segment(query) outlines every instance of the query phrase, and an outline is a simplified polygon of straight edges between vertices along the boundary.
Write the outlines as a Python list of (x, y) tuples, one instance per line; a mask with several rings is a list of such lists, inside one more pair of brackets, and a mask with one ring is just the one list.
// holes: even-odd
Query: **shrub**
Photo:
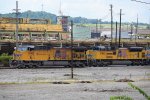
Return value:
[(9, 56), (8, 53), (4, 53), (2, 54), (0, 55), (2, 56)]
[(7, 55), (9, 54), (4, 53), (2, 54), (1, 54), (0, 58), (0, 62), (5, 66), (9, 66), (9, 60), (12, 59), (12, 56)]

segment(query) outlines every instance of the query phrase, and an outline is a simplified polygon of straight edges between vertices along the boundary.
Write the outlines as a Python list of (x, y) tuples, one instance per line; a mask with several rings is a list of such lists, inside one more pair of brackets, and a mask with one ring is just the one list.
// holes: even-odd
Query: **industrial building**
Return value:
[[(64, 40), (68, 39), (69, 34), (67, 27), (68, 29), (68, 17), (60, 17), (59, 15), (58, 20), (59, 18), (59, 23), (57, 24), (51, 24), (51, 21), (47, 19), (38, 19), (20, 18), (18, 20), (19, 27), (18, 30), (18, 40), (21, 41), (43, 41), (60, 40)], [(15, 40), (16, 26), (16, 18), (0, 18), (0, 39), (3, 40), (11, 40), (11, 41)], [(65, 18), (66, 21), (65, 22), (63, 18)], [(64, 27), (65, 24), (65, 29)]]

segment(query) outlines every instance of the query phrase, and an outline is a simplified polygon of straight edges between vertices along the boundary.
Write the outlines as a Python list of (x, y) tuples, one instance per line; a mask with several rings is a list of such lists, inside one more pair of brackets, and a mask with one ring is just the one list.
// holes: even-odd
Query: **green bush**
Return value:
[(132, 98), (125, 96), (114, 96), (110, 97), (110, 100), (134, 100)]
[(4, 53), (2, 54), (0, 55), (2, 56), (9, 56), (8, 53)]
[(2, 54), (1, 54), (0, 58), (0, 62), (5, 66), (9, 66), (9, 60), (12, 59), (12, 56), (7, 55), (9, 54), (4, 53)]

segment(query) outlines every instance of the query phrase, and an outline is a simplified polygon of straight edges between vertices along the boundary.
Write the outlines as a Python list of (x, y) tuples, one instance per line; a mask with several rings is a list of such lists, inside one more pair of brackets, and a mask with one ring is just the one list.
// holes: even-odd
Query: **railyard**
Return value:
[[(101, 12), (107, 13), (107, 11), (101, 11), (100, 7), (92, 6), (96, 2), (102, 8), (103, 2), (92, 1), (88, 7), (88, 13), (94, 16), (94, 11), (90, 12), (91, 8), (99, 8), (100, 14), (98, 19), (90, 19), (82, 17), (72, 17), (72, 14), (66, 16), (62, 11), (61, 5), (61, 0), (60, 1), (60, 5), (59, 14), (57, 15), (45, 12), (46, 8), (43, 4), (45, 2), (52, 5), (54, 1), (50, 3), (47, 1), (42, 2), (42, 11), (38, 12), (29, 11), (20, 13), (20, 10), (25, 11), (22, 9), (26, 2), (18, 8), (18, 1), (16, 1), (16, 8), (12, 10), (16, 13), (2, 14), (3, 11), (0, 12), (0, 100), (150, 100), (150, 31), (149, 18), (147, 19), (148, 14), (142, 6), (136, 5), (137, 9), (133, 9), (135, 5), (131, 6), (132, 2), (124, 2), (124, 1), (117, 3), (110, 2), (110, 7), (108, 15), (105, 15)], [(86, 15), (86, 11), (81, 10), (85, 7), (82, 5), (75, 5), (75, 8), (80, 8), (77, 11)], [(120, 19), (116, 18), (118, 14), (116, 7), (114, 11), (114, 7), (120, 6)], [(132, 13), (137, 13), (133, 16), (129, 13), (127, 5), (131, 8)], [(145, 4), (150, 4), (150, 3), (142, 1), (130, 0), (132, 1)], [(65, 7), (71, 9), (71, 8), (68, 3)], [(34, 3), (34, 9), (39, 4)], [(71, 1), (71, 5), (76, 4)], [(125, 7), (121, 6), (121, 3), (126, 6)], [(140, 8), (143, 13), (135, 11), (140, 11)], [(11, 4), (9, 3), (2, 3), (0, 4)], [(110, 17), (112, 18), (110, 20), (106, 19)], [(40, 1), (34, 0), (35, 3)], [(72, 8), (71, 12), (75, 12)], [(103, 7), (107, 8), (107, 6), (106, 5)]]
[(92, 67), (78, 68), (74, 68), (74, 79), (71, 79), (70, 72), (71, 74), (71, 72), (70, 68), (63, 68), (59, 67), (55, 68), (49, 68), (27, 69), (0, 69), (0, 99), (3, 100), (23, 100), (27, 99), (29, 100), (34, 99), (39, 100), (43, 99), (46, 100), (50, 99), (51, 100), (98, 100), (96, 99), (104, 100), (108, 100), (112, 96), (127, 96), (132, 98), (135, 100), (146, 100), (146, 98), (136, 90), (135, 90), (128, 85), (128, 82), (116, 82), (121, 79), (126, 80), (130, 80), (134, 81), (133, 84), (137, 86), (143, 90), (148, 94), (150, 94), (150, 66), (132, 66), (112, 65), (114, 66), (102, 67)]

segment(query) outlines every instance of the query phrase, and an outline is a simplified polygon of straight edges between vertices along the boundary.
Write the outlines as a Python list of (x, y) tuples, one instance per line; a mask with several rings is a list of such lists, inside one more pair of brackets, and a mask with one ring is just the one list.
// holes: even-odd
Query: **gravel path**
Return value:
[[(114, 66), (110, 67), (95, 67), (79, 68), (75, 68), (74, 71), (74, 77), (73, 81), (86, 80), (90, 81), (95, 80), (99, 80), (99, 82), (87, 83), (77, 83), (73, 82), (69, 84), (53, 84), (49, 82), (54, 81), (70, 81), (70, 68), (65, 68), (33, 69), (0, 69), (0, 100), (109, 100), (110, 97), (113, 96), (125, 95), (131, 97), (135, 100), (146, 100), (143, 95), (141, 95), (138, 91), (133, 89), (129, 86), (127, 82), (113, 82), (116, 80), (121, 79), (125, 79), (123, 78), (134, 80), (133, 84), (139, 87), (145, 91), (146, 93), (150, 95), (150, 66)], [(29, 84), (25, 83), (27, 82), (32, 82)], [(40, 82), (46, 82), (44, 83), (38, 83)], [(14, 84), (11, 83), (16, 83)]]

